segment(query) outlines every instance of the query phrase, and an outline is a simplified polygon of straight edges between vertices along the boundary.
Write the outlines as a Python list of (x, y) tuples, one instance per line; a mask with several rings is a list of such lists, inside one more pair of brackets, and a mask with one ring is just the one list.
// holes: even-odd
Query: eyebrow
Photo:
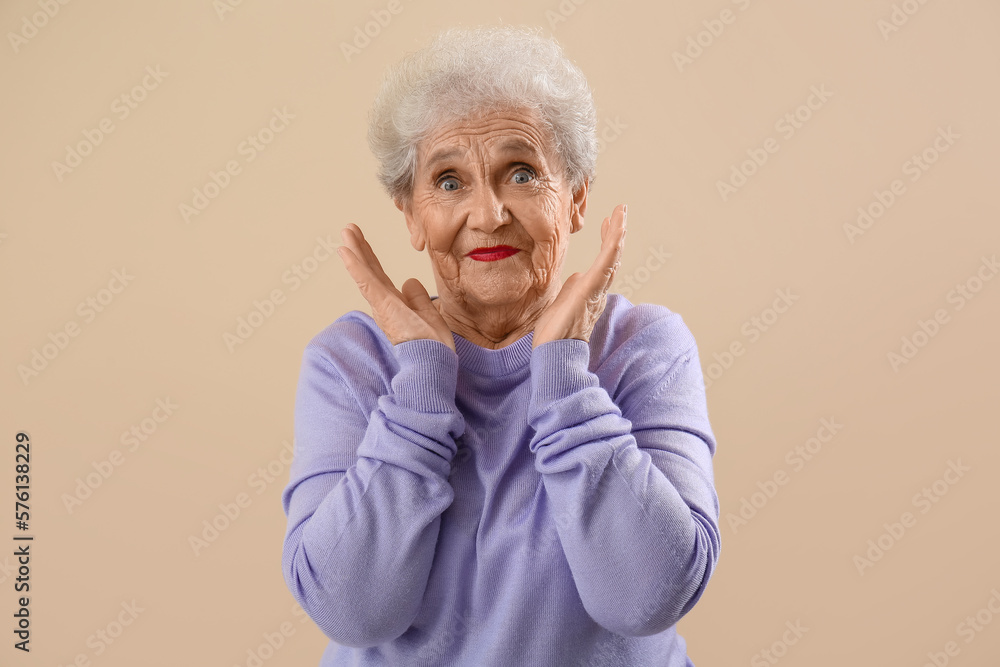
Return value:
[(428, 159), (426, 165), (428, 169), (433, 169), (439, 162), (447, 162), (461, 156), (465, 153), (465, 150), (460, 148), (452, 148), (450, 149), (442, 149), (431, 154)]

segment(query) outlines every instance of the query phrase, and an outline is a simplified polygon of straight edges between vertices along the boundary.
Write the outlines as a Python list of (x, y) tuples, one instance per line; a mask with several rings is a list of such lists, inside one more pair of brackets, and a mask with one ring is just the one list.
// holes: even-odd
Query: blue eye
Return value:
[[(524, 184), (530, 181), (533, 177), (533, 173), (529, 169), (523, 168), (516, 171), (513, 177), (514, 182), (520, 184)], [(521, 179), (520, 176), (525, 176), (528, 178)]]
[(453, 191), (458, 189), (458, 182), (456, 178), (452, 177), (449, 177), (439, 182), (439, 187), (443, 187), (444, 190), (449, 191)]

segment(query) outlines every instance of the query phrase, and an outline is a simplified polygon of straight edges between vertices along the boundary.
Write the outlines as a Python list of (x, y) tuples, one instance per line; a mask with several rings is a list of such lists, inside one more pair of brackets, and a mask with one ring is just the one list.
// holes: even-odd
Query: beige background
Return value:
[[(681, 313), (699, 343), (718, 448), (715, 467), (723, 514), (721, 561), (704, 598), (679, 625), (698, 667), (769, 664), (760, 652), (773, 650), (781, 665), (921, 665), (955, 641), (948, 665), (1000, 665), (1000, 619), (983, 610), (979, 632), (958, 625), (984, 608), (1000, 582), (997, 523), (997, 333), (1000, 284), (982, 262), (1000, 251), (997, 195), (1000, 101), (1000, 6), (994, 0), (808, 3), (786, 0), (614, 3), (605, 0), (487, 3), (420, 1), (337, 3), (215, 2), (72, 1), (47, 18), (44, 1), (9, 0), (0, 5), (0, 139), (0, 283), (2, 287), (2, 499), (12, 506), (15, 433), (31, 434), (32, 637), (30, 657), (12, 649), (13, 556), (0, 557), (1, 664), (130, 666), (246, 665), (270, 632), (289, 634), (263, 665), (316, 665), (327, 639), (296, 612), (279, 570), (285, 520), (278, 497), (289, 476), (281, 448), (292, 440), (294, 394), (303, 347), (314, 334), (348, 310), (366, 307), (337, 258), (305, 263), (311, 277), (297, 284), (288, 273), (350, 221), (365, 229), (397, 284), (414, 275), (433, 289), (428, 261), (409, 247), (401, 216), (379, 189), (365, 141), (367, 110), (384, 67), (446, 26), (501, 22), (539, 25), (559, 40), (593, 84), (604, 140), (587, 226), (572, 244), (566, 273), (587, 267), (598, 248), (600, 220), (622, 201), (629, 205), (630, 230), (617, 288)], [(224, 336), (276, 289), (283, 300), (246, 341), (228, 346)], [(189, 222), (180, 212), (231, 159), (240, 172)], [(717, 186), (765, 143), (777, 151), (725, 199)], [(899, 178), (892, 205), (852, 242), (845, 229)], [(68, 173), (53, 167), (103, 121), (114, 129)], [(275, 107), (294, 116), (255, 157), (238, 147), (271, 123)], [(940, 308), (946, 320), (904, 365), (889, 362)], [(240, 498), (240, 515), (196, 552), (190, 541)], [(66, 506), (76, 487), (113, 455), (119, 463), (86, 499)], [(374, 13), (392, 19), (350, 59), (343, 51)], [(109, 646), (96, 638), (133, 600), (142, 611)], [(819, 433), (829, 440), (804, 466), (785, 456)], [(890, 549), (868, 568), (856, 563), (880, 538)], [(768, 313), (779, 289), (798, 297), (782, 314)], [(762, 505), (745, 524), (732, 524), (744, 500)], [(144, 422), (149, 434), (131, 448), (121, 435)], [(914, 518), (897, 539), (884, 532), (907, 511)], [(790, 137), (780, 119), (797, 110), (803, 121)], [(916, 173), (911, 158), (926, 151), (933, 164)], [(179, 406), (159, 424), (157, 399)], [(968, 302), (952, 290), (965, 283), (978, 291)], [(674, 55), (688, 48), (698, 57), (679, 67)], [(13, 548), (13, 516), (0, 537)], [(86, 299), (105, 299), (101, 312), (87, 310)], [(843, 425), (830, 440), (823, 418)], [(124, 289), (112, 277), (123, 270), (132, 277)], [(786, 483), (752, 496), (776, 476)], [(951, 460), (969, 469), (945, 475)], [(797, 640), (785, 627), (809, 628)], [(913, 497), (927, 487), (935, 502)], [(79, 335), (60, 338), (68, 322)]]

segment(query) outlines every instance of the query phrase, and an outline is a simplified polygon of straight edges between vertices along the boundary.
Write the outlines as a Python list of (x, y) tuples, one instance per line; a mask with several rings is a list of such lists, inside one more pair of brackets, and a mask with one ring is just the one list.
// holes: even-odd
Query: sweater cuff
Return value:
[(459, 366), (459, 360), (457, 354), (442, 342), (430, 339), (417, 339), (393, 345), (393, 351), (400, 368), (391, 381), (391, 386), (397, 405), (426, 413), (447, 413), (456, 411), (455, 399)]
[(599, 385), (597, 377), (589, 371), (590, 353), (589, 343), (578, 339), (560, 339), (544, 343), (533, 350), (530, 362), (531, 392), (531, 401), (532, 411), (541, 414), (554, 402), (585, 389)]

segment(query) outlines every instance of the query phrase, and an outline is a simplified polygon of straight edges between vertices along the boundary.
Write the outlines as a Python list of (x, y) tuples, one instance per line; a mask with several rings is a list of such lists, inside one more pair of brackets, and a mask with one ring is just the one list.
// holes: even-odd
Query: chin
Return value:
[(481, 280), (468, 287), (464, 291), (466, 301), (471, 304), (476, 304), (487, 307), (494, 306), (506, 306), (523, 303), (530, 290), (531, 285), (522, 280)]

